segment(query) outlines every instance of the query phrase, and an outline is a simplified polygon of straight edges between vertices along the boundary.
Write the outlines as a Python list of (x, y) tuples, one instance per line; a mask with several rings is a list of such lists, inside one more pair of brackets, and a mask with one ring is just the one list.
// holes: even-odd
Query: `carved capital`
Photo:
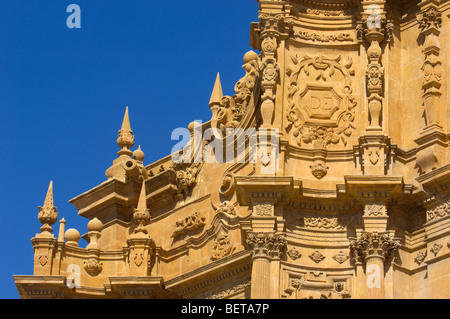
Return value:
[(440, 31), (442, 24), (442, 17), (441, 13), (436, 6), (431, 6), (416, 14), (416, 18), (419, 23), (419, 27), (422, 29), (421, 33), (425, 35), (432, 33), (438, 35)]
[(253, 258), (263, 257), (270, 258), (280, 258), (284, 252), (286, 248), (287, 242), (284, 233), (266, 233), (258, 232), (260, 233), (251, 232), (247, 234), (247, 243), (252, 252)]
[(260, 13), (258, 19), (259, 17), (259, 27), (261, 34), (261, 38), (272, 37), (279, 38), (283, 34), (287, 33), (291, 30), (292, 26), (292, 22), (293, 22), (291, 17), (286, 16), (282, 13), (274, 14), (276, 13)]
[(363, 232), (359, 238), (351, 240), (350, 245), (350, 250), (352, 254), (353, 258), (355, 262), (366, 262), (370, 258), (376, 257), (381, 258), (384, 262), (389, 256), (393, 256), (400, 246), (398, 240), (392, 238), (386, 233), (379, 233), (375, 231), (371, 233), (367, 232)]

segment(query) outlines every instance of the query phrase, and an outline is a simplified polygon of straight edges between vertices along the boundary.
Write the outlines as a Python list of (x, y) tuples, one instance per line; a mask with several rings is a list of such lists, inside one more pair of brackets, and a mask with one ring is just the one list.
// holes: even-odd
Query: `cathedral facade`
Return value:
[[(233, 95), (224, 95), (218, 74), (210, 99), (211, 121), (189, 124), (189, 139), (184, 147), (152, 164), (144, 164), (145, 154), (139, 147), (133, 151), (134, 137), (127, 107), (117, 141), (119, 152), (106, 172), (106, 181), (70, 201), (87, 220), (88, 234), (81, 235), (76, 229), (66, 229), (65, 218), (59, 218), (53, 200), (53, 186), (51, 182), (43, 206), (39, 208), (38, 217), (43, 226), (31, 241), (34, 252), (34, 275), (13, 276), (21, 298), (176, 298), (317, 299), (450, 298), (450, 239), (449, 64), (450, 35), (449, 30), (450, 0), (259, 0), (259, 21), (250, 24), (250, 43), (254, 50), (243, 54), (243, 77), (236, 83)], [(85, 249), (79, 246), (80, 237), (89, 242)]]

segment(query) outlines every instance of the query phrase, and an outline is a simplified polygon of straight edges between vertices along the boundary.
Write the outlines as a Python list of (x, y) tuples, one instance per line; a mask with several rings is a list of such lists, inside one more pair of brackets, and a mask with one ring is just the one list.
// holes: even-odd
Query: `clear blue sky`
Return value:
[[(178, 127), (186, 127), (193, 120), (207, 121), (212, 117), (208, 105), (216, 74), (220, 71), (224, 95), (234, 95), (234, 85), (245, 73), (241, 67), (243, 54), (250, 50), (249, 41), (250, 22), (257, 21), (258, 5), (255, 0), (175, 0), (169, 1), (139, 0), (0, 0), (0, 82), (1, 124), (3, 140), (0, 160), (1, 174), (0, 239), (2, 256), (0, 266), (0, 298), (19, 298), (11, 275), (31, 275), (33, 271), (33, 252), (30, 240), (39, 231), (38, 206), (42, 206), (49, 182), (53, 179), (55, 202), (60, 216), (67, 220), (66, 228), (75, 228), (85, 234), (87, 220), (77, 215), (77, 210), (67, 201), (107, 180), (104, 173), (117, 155), (116, 138), (126, 106), (129, 106), (131, 125), (135, 135), (136, 148), (139, 143), (146, 155), (144, 163), (149, 164), (169, 154), (176, 142), (170, 140), (171, 132)], [(74, 3), (81, 7), (81, 29), (70, 29), (66, 26), (67, 6)], [(58, 224), (53, 229), (57, 235)]]

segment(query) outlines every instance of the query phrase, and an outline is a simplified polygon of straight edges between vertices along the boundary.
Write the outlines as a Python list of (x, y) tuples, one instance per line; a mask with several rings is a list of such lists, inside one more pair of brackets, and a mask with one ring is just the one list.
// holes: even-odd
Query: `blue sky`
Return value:
[[(144, 163), (149, 164), (169, 154), (176, 141), (171, 141), (171, 133), (175, 128), (186, 127), (193, 120), (207, 121), (212, 117), (208, 105), (216, 74), (220, 71), (224, 95), (234, 95), (234, 85), (245, 73), (241, 67), (244, 53), (250, 50), (249, 41), (250, 23), (258, 20), (258, 3), (253, 0), (175, 0), (171, 1), (141, 0), (0, 0), (0, 81), (2, 144), (0, 193), (2, 198), (0, 232), (2, 259), (0, 266), (0, 298), (19, 298), (11, 275), (31, 275), (33, 271), (33, 252), (30, 240), (39, 231), (38, 206), (42, 206), (49, 182), (53, 179), (55, 203), (61, 216), (67, 220), (66, 228), (77, 228), (83, 235), (86, 231), (87, 220), (77, 215), (77, 211), (68, 201), (106, 180), (105, 171), (116, 157), (118, 149), (116, 141), (126, 106), (129, 106), (131, 126), (135, 134), (136, 148), (139, 143), (146, 155)], [(73, 3), (81, 7), (81, 29), (69, 29), (66, 24), (67, 6)], [(54, 224), (54, 233), (58, 231), (58, 224)]]

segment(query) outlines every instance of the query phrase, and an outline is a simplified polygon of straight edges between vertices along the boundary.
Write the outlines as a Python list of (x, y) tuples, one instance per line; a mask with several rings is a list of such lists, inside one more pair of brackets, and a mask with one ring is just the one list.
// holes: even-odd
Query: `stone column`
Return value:
[(419, 6), (421, 10), (417, 15), (417, 19), (421, 31), (420, 36), (424, 38), (423, 43), (424, 62), (422, 68), (424, 75), (422, 85), (423, 93), (422, 100), (426, 122), (424, 127), (420, 135), (415, 141), (418, 145), (417, 159), (416, 161), (422, 173), (426, 173), (440, 166), (445, 165), (445, 153), (446, 135), (440, 123), (442, 114), (442, 82), (443, 70), (440, 55), (441, 48), (439, 39), (440, 31), (442, 24), (442, 19), (438, 0), (422, 0)]
[(253, 299), (263, 299), (278, 298), (278, 291), (273, 291), (275, 287), (271, 287), (272, 282), (271, 278), (276, 274), (271, 274), (271, 268), (272, 270), (271, 264), (275, 259), (275, 263), (279, 260), (286, 247), (286, 240), (284, 234), (273, 232), (269, 233), (259, 232), (249, 232), (247, 235), (247, 243), (252, 252), (252, 274), (251, 297)]
[(383, 299), (385, 290), (384, 283), (384, 264), (388, 257), (390, 257), (399, 248), (400, 244), (395, 240), (391, 238), (388, 232), (380, 233), (376, 231), (370, 232), (363, 231), (359, 238), (350, 240), (350, 249), (355, 259), (362, 261), (365, 265), (366, 279), (367, 297), (370, 299)]

